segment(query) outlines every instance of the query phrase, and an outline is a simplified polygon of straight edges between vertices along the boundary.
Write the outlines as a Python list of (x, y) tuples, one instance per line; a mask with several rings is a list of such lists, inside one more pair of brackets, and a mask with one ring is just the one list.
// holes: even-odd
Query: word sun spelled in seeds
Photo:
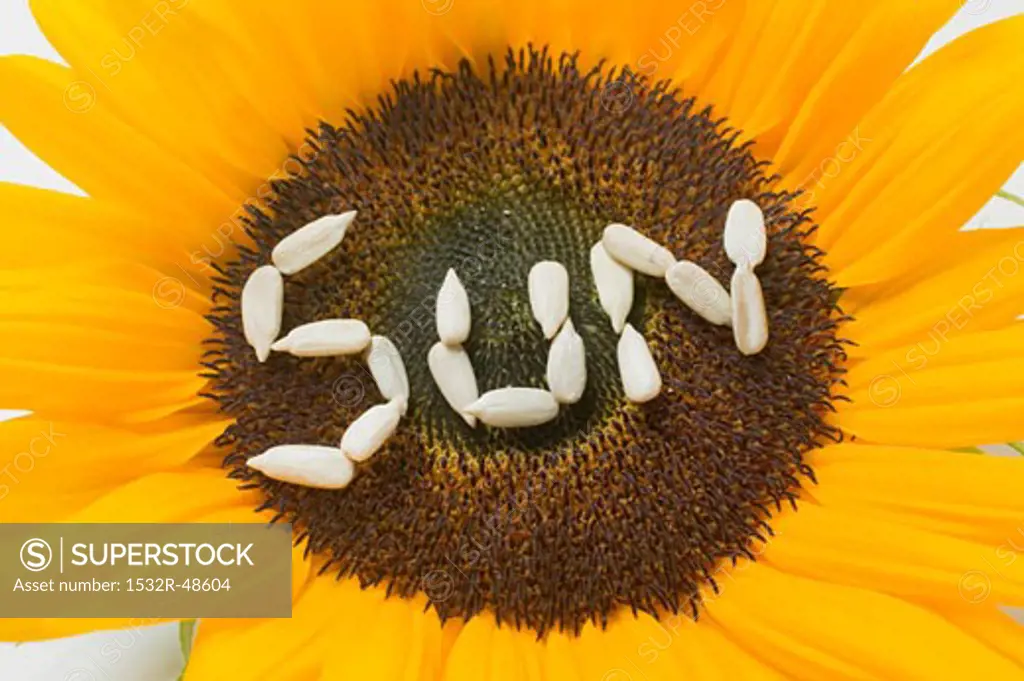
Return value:
[[(370, 460), (395, 433), (412, 397), (405, 365), (396, 344), (384, 336), (374, 336), (363, 320), (333, 319), (305, 323), (279, 338), (284, 310), (284, 275), (294, 275), (318, 261), (339, 246), (356, 216), (356, 211), (315, 219), (280, 241), (271, 254), (272, 264), (256, 268), (245, 283), (240, 299), (244, 336), (260, 362), (266, 362), (273, 350), (304, 358), (362, 355), (381, 395), (388, 401), (367, 409), (347, 427), (337, 447), (302, 444), (281, 444), (247, 460), (248, 466), (274, 480), (320, 489), (340, 489), (349, 485), (357, 473), (356, 465)], [(692, 311), (711, 324), (732, 327), (735, 343), (742, 355), (758, 355), (768, 344), (769, 328), (761, 284), (754, 270), (766, 259), (767, 235), (763, 212), (753, 201), (741, 200), (732, 203), (725, 222), (723, 242), (727, 257), (735, 266), (729, 292), (708, 272), (692, 261), (676, 259), (668, 249), (626, 225), (610, 224), (590, 252), (590, 268), (599, 301), (618, 337), (617, 359), (623, 392), (629, 401), (642, 404), (657, 398), (662, 389), (662, 378), (647, 341), (627, 320), (633, 305), (635, 273), (664, 279), (671, 292)], [(528, 274), (528, 296), (533, 317), (550, 343), (546, 374), (547, 389), (508, 386), (480, 395), (472, 362), (464, 346), (471, 334), (472, 318), (469, 296), (455, 269), (449, 269), (436, 298), (436, 324), (439, 340), (427, 354), (427, 366), (444, 400), (473, 429), (480, 423), (496, 428), (530, 428), (556, 420), (561, 405), (577, 404), (587, 388), (586, 348), (570, 317), (570, 286), (568, 269), (557, 261), (536, 262)]]
[[(744, 137), (693, 98), (654, 83), (625, 111), (610, 117), (600, 104), (606, 85), (630, 77), (575, 57), (522, 49), (475, 69), (469, 62), (397, 82), (393, 94), (307, 134), (316, 154), (299, 161), (303, 170), (277, 181), (264, 209), (253, 207), (244, 221), (247, 240), (214, 268), (201, 389), (225, 419), (216, 441), (227, 477), (276, 522), (289, 523), (320, 570), (403, 599), (419, 599), (443, 621), (486, 617), (542, 635), (605, 626), (620, 612), (699, 614), (705, 586), (713, 589), (715, 566), (753, 553), (780, 504), (797, 502), (814, 473), (808, 452), (841, 435), (825, 411), (842, 389), (846, 320), (820, 251), (811, 244), (815, 223), (794, 192), (781, 188)], [(274, 294), (259, 320), (244, 318), (238, 301), (253, 272), (265, 266), (262, 286)], [(466, 551), (483, 532), (493, 540), (485, 551)], [(338, 242), (341, 214), (359, 211)], [(304, 445), (327, 449), (273, 451), (276, 447)], [(438, 590), (438, 573), (455, 577)]]

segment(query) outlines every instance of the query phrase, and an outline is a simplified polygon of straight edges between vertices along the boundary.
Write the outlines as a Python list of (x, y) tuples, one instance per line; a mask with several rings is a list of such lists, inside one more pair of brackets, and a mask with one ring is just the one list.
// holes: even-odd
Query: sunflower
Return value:
[[(0, 518), (16, 522), (292, 522), (295, 529), (292, 618), (284, 620), (209, 620), (201, 624), (185, 680), (240, 679), (907, 679), (1024, 678), (1024, 634), (1000, 607), (1024, 604), (1024, 562), (1016, 558), (1024, 500), (1024, 462), (958, 450), (1024, 437), (1023, 231), (959, 229), (1014, 171), (1024, 150), (1021, 16), (978, 29), (907, 70), (930, 35), (956, 12), (961, 0), (606, 2), (567, 0), (389, 0), (385, 2), (221, 0), (32, 1), (34, 15), (69, 67), (19, 55), (0, 59), (0, 121), (88, 197), (0, 184), (4, 220), (0, 399), (33, 412), (0, 428), (8, 456)], [(409, 406), (391, 437), (342, 490), (274, 480), (247, 463), (280, 444), (336, 446), (349, 425), (384, 397), (358, 357), (256, 356), (243, 333), (242, 290), (284, 238), (325, 215), (358, 213), (337, 249), (283, 281), (283, 330), (334, 318), (358, 319), (399, 348), (408, 370)], [(616, 361), (617, 335), (590, 280), (589, 252), (610, 223), (629, 225), (726, 285), (733, 270), (721, 237), (730, 207), (741, 198), (755, 201), (767, 222), (768, 256), (757, 268), (771, 337), (761, 353), (740, 353), (728, 326), (707, 323), (654, 278), (638, 276), (628, 323), (647, 343), (663, 382), (656, 400), (626, 400)], [(449, 407), (428, 370), (435, 297), (448, 269), (457, 269), (475, 315), (467, 347), (481, 388), (543, 387), (548, 343), (527, 304), (526, 272), (541, 259), (564, 264), (573, 321), (586, 348), (587, 390), (553, 420), (529, 429), (476, 428)], [(132, 625), (128, 620), (5, 620), (0, 640), (40, 639)]]

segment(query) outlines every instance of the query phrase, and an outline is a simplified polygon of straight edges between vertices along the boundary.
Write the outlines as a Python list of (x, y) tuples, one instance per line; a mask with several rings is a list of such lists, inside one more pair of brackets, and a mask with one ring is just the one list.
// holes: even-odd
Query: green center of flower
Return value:
[[(406, 360), (413, 397), (410, 404), (413, 419), (428, 436), (430, 445), (454, 454), (487, 457), (515, 451), (536, 452), (571, 443), (582, 432), (598, 427), (624, 404), (615, 352), (618, 338), (598, 300), (589, 266), (589, 248), (600, 239), (605, 224), (594, 210), (569, 205), (547, 186), (528, 186), (520, 177), (497, 182), (492, 194), (433, 220), (418, 236), (390, 251), (389, 260), (395, 268), (392, 283), (379, 295), (380, 327), (386, 329)], [(464, 347), (473, 364), (480, 393), (509, 386), (545, 389), (549, 344), (532, 313), (526, 285), (531, 268), (541, 260), (563, 263), (569, 275), (570, 316), (587, 349), (587, 389), (579, 403), (564, 405), (557, 420), (542, 427), (514, 429), (470, 427), (443, 398), (425, 360), (436, 341), (435, 306), (438, 290), (449, 268), (455, 269), (469, 296), (472, 312), (472, 332)], [(631, 321), (642, 330), (648, 282), (638, 279)]]
[[(699, 607), (699, 587), (711, 581), (718, 563), (755, 554), (774, 510), (797, 498), (806, 452), (836, 434), (823, 420), (841, 356), (833, 291), (821, 277), (818, 252), (804, 242), (811, 225), (721, 121), (664, 86), (644, 84), (600, 68), (584, 73), (573, 56), (522, 50), (480, 75), (468, 67), (399, 83), (380, 107), (349, 118), (341, 128), (323, 124), (303, 174), (275, 185), (274, 216), (256, 216), (250, 229), (258, 248), (222, 265), (231, 299), (282, 238), (318, 216), (357, 209), (360, 215), (338, 249), (285, 282), (283, 331), (324, 318), (357, 318), (394, 342), (405, 360), (411, 388), (409, 409), (395, 434), (343, 490), (316, 490), (271, 480), (244, 465), (270, 447), (298, 442), (336, 446), (349, 423), (382, 399), (358, 357), (302, 359), (277, 352), (259, 364), (242, 336), (238, 309), (215, 315), (222, 361), (215, 396), (234, 421), (220, 441), (233, 449), (225, 462), (232, 475), (262, 489), (267, 507), (296, 524), (329, 568), (369, 584), (386, 583), (397, 598), (424, 592), (442, 617), (471, 617), (488, 610), (501, 620), (541, 632), (558, 626), (576, 632), (587, 619), (603, 623), (620, 606), (652, 612)], [(769, 218), (769, 255), (759, 269), (772, 337), (763, 353), (749, 358), (737, 351), (730, 328), (709, 324), (675, 298), (662, 281), (639, 277), (630, 322), (645, 335), (665, 383), (659, 398), (641, 405), (625, 399), (616, 358), (617, 336), (600, 304), (589, 269), (589, 252), (608, 223), (632, 224), (682, 258), (696, 262), (727, 288), (734, 268), (722, 248), (723, 222), (733, 201), (754, 198)], [(482, 392), (507, 386), (544, 387), (548, 343), (531, 314), (526, 282), (531, 267), (540, 260), (558, 260), (570, 274), (570, 316), (586, 347), (588, 380), (583, 398), (546, 425), (523, 429), (472, 428), (447, 404), (427, 366), (427, 353), (437, 340), (433, 305), (448, 268), (455, 268), (469, 293), (474, 322), (466, 346)], [(629, 90), (629, 104), (605, 94)]]

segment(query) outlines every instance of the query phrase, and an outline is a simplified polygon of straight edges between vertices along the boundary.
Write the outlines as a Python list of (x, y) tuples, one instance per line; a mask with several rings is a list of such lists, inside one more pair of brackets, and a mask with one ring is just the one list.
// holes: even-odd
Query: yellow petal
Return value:
[(372, 617), (383, 600), (376, 591), (363, 592), (353, 580), (337, 582), (330, 576), (314, 580), (307, 592), (293, 605), (293, 616), (289, 619), (262, 620), (250, 627), (206, 630), (201, 626), (185, 676), (185, 681), (220, 681), (228, 677), (239, 681), (262, 681), (267, 678), (304, 679), (315, 678), (330, 657), (337, 638), (325, 634), (332, 632), (332, 626), (339, 622), (351, 622), (353, 626)]
[(719, 625), (707, 618), (703, 618), (687, 634), (686, 639), (680, 642), (679, 655), (686, 661), (685, 668), (692, 671), (685, 678), (699, 679), (703, 681), (731, 681), (735, 679), (748, 679), (760, 681), (781, 681), (788, 677), (757, 657), (760, 651), (755, 647), (747, 649), (731, 640)]
[[(248, 21), (261, 21), (260, 37), (274, 46), (256, 59), (285, 55), (291, 61), (281, 67), (271, 64), (277, 78), (292, 82), (289, 87), (300, 85), (309, 93), (303, 101), (310, 111), (294, 113), (286, 108), (287, 101), (272, 100), (264, 105), (267, 115), (286, 140), (295, 133), (286, 117), (314, 114), (334, 124), (340, 123), (347, 108), (356, 110), (374, 101), (381, 92), (389, 90), (389, 81), (409, 75), (414, 68), (427, 66), (420, 58), (429, 53), (430, 33), (450, 25), (450, 21), (436, 22), (428, 10), (431, 6), (429, 0), (422, 5), (402, 2), (348, 3), (326, 3), (315, 0), (300, 0), (286, 5), (270, 5)], [(266, 89), (261, 77), (262, 70), (247, 68), (245, 59), (237, 64), (237, 78), (242, 91), (249, 89), (258, 95)], [(345, 32), (345, 50), (337, 50), (338, 26), (358, 26), (359, 30)], [(246, 27), (240, 23), (233, 39), (247, 42)], [(469, 2), (459, 5), (460, 15), (479, 3)], [(231, 11), (223, 6), (204, 10), (212, 13)]]
[[(715, 0), (705, 3), (688, 5), (680, 8), (670, 3), (655, 3), (663, 10), (674, 14), (668, 22), (648, 22), (647, 30), (656, 32), (651, 38), (640, 36), (639, 56), (635, 60), (635, 71), (653, 81), (668, 79), (683, 86), (687, 92), (700, 96), (705, 104), (715, 104), (706, 91), (710, 83), (717, 82), (722, 61), (731, 48), (738, 47), (750, 0)], [(649, 14), (651, 10), (644, 8), (641, 12), (640, 26), (645, 23), (642, 17)]]
[(1024, 628), (1018, 622), (995, 606), (988, 607), (977, 604), (954, 609), (942, 611), (943, 616), (959, 628), (986, 645), (1024, 668)]
[[(319, 678), (324, 681), (339, 681), (347, 679), (379, 679), (383, 681), (429, 681), (440, 678), (440, 667), (436, 652), (428, 656), (427, 651), (439, 651), (442, 628), (435, 614), (424, 611), (425, 600), (418, 598), (409, 600), (393, 597), (378, 604), (360, 617), (351, 612), (345, 612), (346, 622), (341, 622), (333, 635), (332, 649)], [(427, 665), (428, 657), (434, 658)]]
[[(823, 172), (834, 172), (831, 161), (839, 155), (845, 158), (857, 151), (852, 142), (860, 138), (855, 129), (861, 117), (881, 99), (931, 37), (963, 4), (962, 0), (940, 0), (924, 3), (913, 0), (884, 0), (880, 2), (834, 3), (855, 14), (844, 25), (852, 32), (847, 39), (833, 48), (828, 39), (823, 36), (813, 42), (819, 49), (828, 50), (821, 62), (822, 72), (798, 103), (799, 107), (774, 157), (774, 162), (785, 175), (791, 187), (814, 192)], [(804, 65), (799, 63), (793, 70), (798, 73), (805, 71)]]
[[(22, 56), (0, 58), (0, 91), (18, 93), (18, 97), (6, 97), (0, 100), (0, 122), (52, 167), (96, 199), (120, 202), (140, 212), (159, 211), (185, 219), (205, 218), (209, 220), (230, 216), (237, 208), (236, 202), (115, 116), (91, 90), (85, 90), (71, 69), (40, 59)], [(208, 222), (207, 230), (216, 226), (217, 222)]]
[(998, 236), (986, 235), (974, 249), (972, 238), (977, 232), (966, 232), (959, 258), (950, 261), (947, 267), (919, 277), (911, 276), (901, 281), (901, 285), (872, 300), (855, 306), (853, 321), (843, 326), (840, 332), (859, 343), (862, 349), (853, 349), (854, 356), (877, 353), (878, 350), (918, 343), (928, 347), (945, 345), (953, 338), (985, 330), (1002, 328), (1012, 324), (1021, 311), (1020, 302), (1024, 287), (1024, 229), (998, 230)]
[(896, 446), (947, 448), (971, 447), (981, 443), (1018, 441), (1024, 437), (1024, 425), (1020, 418), (1024, 405), (1024, 398), (1004, 398), (962, 403), (907, 407), (896, 404), (892, 407), (852, 408), (846, 405), (839, 405), (840, 414), (833, 420), (845, 432), (869, 444), (890, 444)]
[(648, 614), (640, 613), (635, 616), (630, 612), (623, 611), (611, 621), (605, 630), (591, 624), (585, 625), (578, 642), (578, 658), (585, 679), (605, 679), (617, 681), (627, 681), (635, 676), (653, 681), (673, 681), (679, 677), (682, 667), (678, 660), (679, 652), (674, 645), (663, 645), (658, 649), (652, 646), (652, 642), (666, 643), (666, 630)]
[(990, 361), (974, 361), (951, 366), (929, 365), (925, 357), (919, 353), (914, 356), (922, 360), (920, 369), (910, 370), (899, 365), (859, 367), (852, 367), (849, 373), (850, 389), (847, 394), (854, 401), (852, 406), (842, 406), (843, 410), (887, 408), (897, 405), (908, 408), (929, 405), (955, 405), (982, 399), (1001, 399), (1024, 394), (1024, 358), (999, 359), (999, 355), (989, 355)]
[(222, 432), (226, 422), (215, 419), (177, 419), (160, 424), (162, 429), (145, 432), (107, 427), (85, 422), (52, 421), (38, 416), (29, 416), (0, 424), (0, 462), (7, 468), (0, 490), (0, 516), (6, 522), (27, 522), (39, 519), (18, 513), (18, 505), (30, 499), (55, 500), (61, 495), (88, 492), (96, 497), (126, 481), (151, 473), (185, 464)]
[(1001, 545), (1016, 534), (1024, 504), (1016, 489), (1024, 485), (1024, 462), (1017, 458), (984, 456), (935, 450), (843, 443), (812, 452), (810, 460), (819, 484), (808, 488), (806, 493), (821, 505), (868, 515), (883, 522), (903, 524), (924, 530), (994, 546)]
[(126, 0), (114, 3), (84, 3), (61, 0), (31, 0), (32, 11), (45, 35), (75, 71), (81, 93), (93, 95), (145, 138), (240, 202), (283, 162), (289, 150), (280, 137), (261, 118), (226, 75), (211, 51), (229, 41), (221, 32), (198, 21), (196, 7), (186, 0), (166, 0), (157, 3)]
[[(878, 375), (889, 373), (906, 374), (910, 376), (925, 368), (947, 368), (967, 365), (995, 358), (1018, 359), (1024, 356), (1024, 323), (1018, 322), (1002, 329), (972, 333), (966, 328), (963, 334), (949, 335), (944, 341), (941, 335), (930, 336), (924, 341), (896, 347), (889, 350), (854, 354), (855, 360), (849, 363), (847, 382), (854, 388), (866, 387)], [(867, 358), (859, 359), (860, 354), (867, 354)]]
[(0, 371), (7, 379), (0, 387), (0, 403), (28, 408), (55, 418), (95, 418), (105, 422), (135, 423), (158, 419), (203, 402), (197, 395), (206, 382), (188, 371), (141, 373), (59, 365), (50, 363), (0, 359)]
[(890, 504), (897, 508), (911, 508), (920, 503), (942, 503), (967, 507), (1001, 509), (1014, 513), (1024, 513), (1024, 496), (1018, 492), (1024, 487), (1024, 459), (1011, 457), (995, 457), (936, 450), (844, 443), (822, 448), (812, 453), (811, 459), (819, 484), (811, 488), (816, 497), (822, 496), (827, 500), (843, 498), (858, 498), (874, 502)]
[(305, 128), (316, 126), (318, 115), (314, 94), (305, 83), (294, 50), (289, 48), (286, 28), (294, 21), (285, 10), (270, 3), (261, 4), (260, 11), (252, 11), (251, 5), (233, 0), (209, 0), (186, 8), (186, 16), (195, 16), (198, 22), (218, 28), (203, 44), (202, 56), (220, 67), (228, 81), (257, 111), (260, 118), (292, 149), (297, 149), (306, 136)]
[[(581, 0), (528, 1), (512, 3), (497, 0), (468, 0), (454, 4), (448, 0), (427, 0), (422, 4), (427, 11), (403, 18), (411, 35), (408, 59), (414, 59), (419, 47), (437, 62), (451, 68), (461, 56), (469, 58), (477, 69), (486, 69), (488, 56), (502, 57), (508, 47), (518, 49), (529, 44), (547, 47), (555, 59), (563, 51), (571, 53), (579, 51), (581, 67), (590, 68), (602, 59), (619, 68), (627, 67), (635, 74), (652, 82), (671, 78), (693, 94), (716, 66), (716, 58), (731, 39), (742, 16), (746, 1), (722, 2), (718, 0), (687, 7), (647, 0), (627, 4)], [(624, 97), (637, 96), (638, 91), (622, 92)]]
[(983, 576), (995, 602), (1010, 604), (1024, 603), (1024, 561), (1009, 565), (997, 559), (995, 547), (937, 534), (897, 523), (888, 523), (847, 510), (804, 503), (797, 512), (783, 514), (772, 521), (776, 536), (770, 540), (761, 559), (787, 573), (912, 599), (926, 598), (955, 604), (962, 601), (965, 588), (963, 581), (965, 573), (976, 571)]
[(836, 678), (891, 679), (903, 678), (958, 681), (968, 678), (1020, 678), (1020, 668), (929, 610), (874, 591), (836, 585), (785, 574), (759, 563), (734, 571), (733, 579), (722, 584), (723, 593), (707, 602), (708, 614), (738, 643), (757, 651), (758, 655), (793, 679), (811, 681)]
[(64, 265), (74, 261), (115, 257), (131, 258), (135, 257), (158, 258), (173, 246), (172, 232), (167, 225), (162, 229), (152, 229), (154, 220), (143, 221), (114, 206), (91, 199), (32, 187), (0, 182), (0, 209), (5, 217), (2, 229), (5, 247), (0, 250), (0, 266), (13, 269), (53, 265)]
[(239, 490), (237, 481), (228, 479), (224, 471), (217, 469), (200, 469), (181, 472), (166, 472), (147, 475), (113, 490), (67, 518), (66, 522), (127, 522), (144, 523), (167, 522), (187, 522), (219, 510), (245, 504), (258, 505), (256, 492)]
[(875, 284), (851, 287), (843, 292), (843, 310), (855, 315), (859, 309), (876, 302), (897, 295), (921, 280), (927, 279), (941, 272), (950, 271), (963, 262), (965, 254), (987, 253), (1002, 250), (1010, 252), (1024, 234), (1024, 228), (1017, 226), (997, 229), (984, 228), (960, 230), (949, 234), (933, 234), (934, 240), (929, 248), (928, 257), (919, 259), (912, 270), (900, 276)]
[[(198, 291), (209, 291), (209, 278), (216, 273), (209, 263), (227, 253), (229, 241), (242, 235), (241, 228), (229, 222), (218, 225), (183, 223), (159, 212), (139, 215), (123, 205), (20, 185), (0, 183), (0, 208), (6, 217), (2, 228), (5, 247), (0, 253), (0, 267), (18, 271), (74, 269), (78, 273), (84, 268), (104, 262), (143, 262), (163, 272), (148, 282), (146, 290), (156, 288), (162, 276)], [(85, 277), (75, 277), (76, 283), (85, 283)], [(163, 284), (167, 292), (175, 290), (170, 284)], [(138, 271), (143, 268), (137, 266), (124, 269)]]
[(491, 681), (490, 669), (494, 639), (498, 632), (496, 625), (491, 621), (482, 617), (477, 617), (470, 620), (462, 629), (448, 657), (443, 676), (444, 681)]
[(451, 652), (458, 638), (461, 634), (464, 624), (463, 620), (449, 620), (443, 625), (442, 632), (439, 659), (443, 669), (446, 664)]
[(571, 634), (555, 631), (548, 634), (542, 647), (544, 679), (557, 679), (565, 681), (584, 681), (579, 664), (575, 656), (576, 638)]
[(1019, 520), (1015, 516), (1011, 522), (1000, 511), (983, 507), (979, 508), (952, 505), (919, 503), (909, 508), (891, 506), (854, 498), (843, 498), (838, 501), (827, 501), (823, 499), (820, 503), (827, 505), (831, 502), (836, 507), (888, 524), (894, 523), (936, 534), (987, 545), (994, 546), (1006, 540), (1013, 532), (1013, 524)]
[(200, 343), (209, 332), (200, 318), (196, 320), (197, 331), (190, 340), (184, 331), (177, 338), (165, 339), (144, 336), (139, 329), (126, 324), (124, 329), (116, 331), (99, 330), (60, 322), (37, 322), (7, 321), (0, 317), (0, 358), (73, 366), (134, 371), (194, 371), (199, 362)]
[[(843, 3), (796, 0), (751, 0), (730, 50), (722, 60), (705, 94), (707, 100), (729, 116), (729, 123), (751, 137), (758, 137), (758, 149), (766, 156), (773, 156), (786, 129), (801, 115), (800, 125), (804, 126), (815, 111), (803, 111), (810, 95), (831, 102), (842, 92), (842, 104), (828, 109), (830, 137), (824, 137), (819, 125), (813, 141), (840, 144), (857, 119), (883, 92), (959, 5), (955, 0), (942, 0), (922, 9), (911, 1)], [(807, 145), (800, 137), (787, 143)], [(865, 61), (873, 58), (873, 68), (865, 67)], [(807, 153), (801, 148), (802, 159)]]
[[(211, 0), (195, 7), (196, 13), (206, 23), (217, 26), (225, 33), (223, 45), (211, 45), (207, 48), (237, 84), (239, 91), (252, 97), (254, 102), (263, 102), (262, 115), (293, 148), (301, 144), (303, 127), (314, 126), (320, 118), (339, 125), (347, 108), (357, 109), (375, 102), (382, 91), (389, 90), (391, 81), (436, 67), (453, 68), (459, 55), (454, 42), (462, 27), (472, 24), (480, 43), (487, 26), (498, 25), (503, 6), (490, 0), (468, 0), (441, 20), (433, 5), (452, 6), (447, 0), (436, 3), (430, 0), (417, 4), (388, 0), (378, 3), (322, 3), (311, 0), (300, 0), (287, 6), (267, 5), (252, 13), (249, 4), (235, 0)], [(359, 30), (345, 34), (345, 50), (337, 50), (338, 26), (359, 26)], [(501, 39), (499, 49), (504, 50), (508, 41)]]
[[(112, 331), (122, 330), (131, 322), (150, 332), (173, 338), (176, 331), (182, 330), (181, 339), (191, 338), (203, 322), (202, 318), (211, 308), (210, 298), (193, 289), (194, 281), (184, 276), (173, 277), (153, 268), (125, 261), (90, 261), (73, 265), (0, 272), (0, 286), (4, 292), (0, 302), (0, 316), (11, 321), (37, 322), (55, 319)], [(130, 319), (123, 311), (129, 311), (136, 316)]]
[(204, 401), (196, 395), (207, 381), (198, 375), (202, 341), (212, 330), (202, 315), (210, 304), (179, 280), (145, 268), (121, 264), (115, 268), (118, 281), (100, 285), (90, 284), (90, 279), (106, 280), (107, 274), (92, 275), (76, 267), (65, 270), (22, 270), (2, 275), (5, 292), (0, 302), (0, 326), (8, 332), (0, 335), (0, 363), (6, 380), (0, 383), (0, 403), (36, 411), (50, 418), (80, 419), (86, 416), (107, 422), (127, 422), (152, 419)]
[(837, 172), (813, 188), (812, 203), (818, 206), (818, 245), (825, 249), (832, 277), (844, 287), (874, 282), (911, 270), (914, 259), (905, 256), (927, 242), (927, 235), (955, 232), (984, 204), (1016, 168), (1024, 151), (1024, 130), (1017, 124), (1024, 109), (1024, 93), (1005, 84), (1024, 73), (1024, 62), (1016, 58), (1024, 31), (1024, 18), (1015, 18), (984, 27), (952, 43), (900, 78), (884, 100), (858, 124), (860, 134), (867, 139), (845, 165), (836, 160)]

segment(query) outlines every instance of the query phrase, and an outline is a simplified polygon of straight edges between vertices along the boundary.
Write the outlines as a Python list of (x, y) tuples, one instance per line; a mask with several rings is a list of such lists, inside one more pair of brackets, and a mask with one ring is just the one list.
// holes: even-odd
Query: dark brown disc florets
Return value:
[[(295, 524), (329, 569), (404, 596), (423, 591), (442, 617), (471, 617), (486, 610), (503, 621), (544, 631), (556, 626), (575, 631), (588, 619), (602, 623), (620, 606), (650, 612), (699, 605), (699, 586), (712, 581), (717, 564), (748, 555), (769, 533), (771, 511), (798, 496), (805, 452), (836, 434), (823, 420), (841, 356), (833, 291), (821, 276), (820, 253), (806, 243), (812, 224), (775, 185), (735, 131), (663, 83), (650, 86), (604, 68), (581, 72), (575, 57), (523, 49), (479, 76), (469, 65), (401, 82), (371, 110), (350, 113), (341, 128), (324, 123), (310, 141), (316, 151), (299, 176), (274, 183), (273, 215), (253, 210), (249, 231), (256, 246), (221, 268), (217, 293), (214, 396), (234, 421), (221, 438), (231, 476), (263, 491), (266, 506)], [(286, 282), (284, 331), (306, 322), (338, 317), (360, 318), (398, 345), (411, 375), (412, 405), (397, 434), (344, 491), (313, 490), (269, 480), (246, 467), (245, 460), (275, 445), (294, 443), (337, 445), (347, 425), (380, 397), (358, 358), (300, 359), (278, 353), (260, 365), (243, 339), (238, 304), (240, 287), (281, 238), (315, 217), (355, 209), (360, 215), (339, 250)], [(744, 358), (734, 346), (730, 329), (707, 324), (675, 299), (662, 282), (640, 277), (631, 322), (648, 337), (666, 385), (659, 399), (643, 406), (627, 403), (619, 384), (614, 333), (598, 302), (588, 267), (588, 251), (611, 221), (633, 225), (728, 284), (732, 269), (721, 247), (725, 212), (739, 197), (757, 200), (769, 220), (769, 255), (759, 271), (769, 312), (772, 339), (763, 354)], [(426, 368), (426, 352), (435, 341), (434, 300), (447, 268), (455, 267), (471, 294), (475, 326), (468, 346), (482, 391), (514, 385), (543, 387), (547, 343), (530, 315), (525, 281), (531, 264), (547, 258), (565, 263), (571, 278), (571, 315), (587, 346), (589, 382), (584, 399), (547, 426), (517, 431), (470, 428), (443, 401)], [(610, 87), (631, 93), (609, 108), (605, 95)]]

